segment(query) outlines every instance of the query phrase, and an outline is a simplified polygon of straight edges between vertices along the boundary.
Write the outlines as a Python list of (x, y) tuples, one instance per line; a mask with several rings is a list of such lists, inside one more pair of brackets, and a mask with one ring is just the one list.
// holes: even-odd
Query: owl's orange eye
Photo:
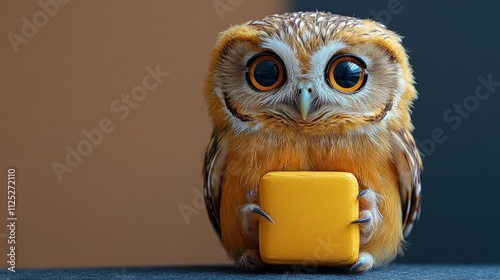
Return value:
[(260, 53), (251, 58), (247, 64), (247, 71), (246, 76), (248, 84), (254, 89), (258, 91), (268, 91), (276, 88), (282, 84), (285, 80), (284, 66), (280, 59), (275, 54), (269, 53)]
[(326, 68), (325, 74), (327, 82), (333, 87), (339, 91), (345, 93), (354, 93), (359, 90), (363, 87), (367, 79), (367, 73), (365, 72), (366, 66), (362, 60), (354, 56), (348, 55), (341, 55), (335, 57), (331, 59)]

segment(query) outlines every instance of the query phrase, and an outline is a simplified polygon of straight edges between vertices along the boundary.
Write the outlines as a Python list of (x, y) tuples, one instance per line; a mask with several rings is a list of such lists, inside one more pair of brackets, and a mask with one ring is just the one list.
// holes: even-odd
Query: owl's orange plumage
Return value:
[[(271, 171), (344, 171), (353, 173), (358, 180), (361, 189), (370, 189), (379, 195), (378, 209), (382, 218), (369, 241), (359, 249), (372, 255), (376, 265), (382, 265), (393, 260), (402, 249), (404, 228), (408, 233), (420, 207), (420, 181), (421, 161), (411, 135), (410, 107), (416, 96), (412, 73), (399, 36), (375, 22), (323, 13), (298, 13), (272, 16), (233, 27), (222, 33), (214, 49), (205, 91), (214, 128), (214, 134), (207, 152), (205, 174), (205, 190), (207, 206), (214, 226), (220, 233), (223, 245), (232, 259), (239, 260), (246, 251), (258, 248), (258, 237), (255, 227), (246, 227), (247, 217), (242, 214), (242, 207), (249, 202), (248, 192), (258, 190), (262, 176)], [(368, 60), (367, 72), (370, 79), (360, 95), (342, 95), (325, 87), (317, 63), (322, 63), (321, 49), (338, 48), (339, 53), (353, 53)], [(283, 88), (269, 94), (252, 92), (245, 84), (245, 63), (253, 54), (269, 50), (285, 56), (292, 50), (293, 57), (281, 57), (287, 69), (288, 78)], [(293, 90), (306, 84), (316, 103), (315, 111), (311, 111), (307, 119), (300, 119)]]
[[(258, 248), (256, 237), (252, 239), (245, 235), (239, 219), (239, 207), (246, 203), (246, 195), (250, 189), (258, 190), (261, 177), (270, 171), (283, 170), (345, 171), (353, 173), (358, 180), (362, 190), (370, 185), (372, 190), (384, 197), (379, 209), (385, 221), (380, 228), (376, 237), (364, 247), (381, 263), (392, 260), (400, 249), (400, 241), (402, 237), (401, 210), (399, 189), (397, 185), (396, 173), (389, 157), (388, 147), (383, 147), (362, 139), (352, 139), (354, 144), (348, 150), (334, 140), (328, 143), (319, 139), (311, 141), (290, 133), (289, 135), (265, 135), (248, 139), (234, 139), (233, 145), (228, 149), (227, 162), (230, 163), (225, 170), (225, 175), (220, 212), (222, 235), (222, 241), (231, 258), (236, 259), (241, 256), (243, 249)], [(370, 150), (374, 153), (365, 152)]]

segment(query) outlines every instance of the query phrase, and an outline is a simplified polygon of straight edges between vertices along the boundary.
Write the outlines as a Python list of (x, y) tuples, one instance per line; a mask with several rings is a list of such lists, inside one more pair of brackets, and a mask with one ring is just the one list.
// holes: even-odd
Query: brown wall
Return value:
[[(212, 3), (231, 3), (239, 1), (109, 1), (75, 1), (50, 7), (54, 15), (44, 18), (41, 7), (36, 1), (5, 1), (0, 9), (0, 148), (0, 259), (0, 264), (5, 267), (7, 250), (6, 203), (7, 168), (13, 167), (17, 169), (16, 210), (16, 267), (48, 267), (224, 263), (228, 261), (210, 225), (204, 208), (200, 208), (202, 183), (201, 172), (203, 152), (211, 131), (202, 94), (203, 81), (207, 71), (209, 54), (218, 32), (233, 24), (266, 14), (286, 11), (283, 1), (243, 1), (219, 17)], [(120, 97), (139, 90), (148, 71), (144, 68), (157, 66), (170, 75), (147, 92), (142, 101), (133, 104), (128, 115), (124, 111), (127, 105)], [(73, 162), (72, 172), (63, 173), (61, 183), (51, 165), (56, 162), (66, 165), (67, 147), (78, 149), (89, 154), (79, 162)], [(107, 130), (99, 144), (88, 151), (82, 130), (90, 131), (99, 128), (101, 121)], [(23, 16), (33, 24), (33, 15), (39, 26), (37, 31), (24, 29), (26, 37), (19, 45), (17, 54), (8, 36), (23, 36)], [(186, 222), (179, 210), (179, 205), (196, 211)]]

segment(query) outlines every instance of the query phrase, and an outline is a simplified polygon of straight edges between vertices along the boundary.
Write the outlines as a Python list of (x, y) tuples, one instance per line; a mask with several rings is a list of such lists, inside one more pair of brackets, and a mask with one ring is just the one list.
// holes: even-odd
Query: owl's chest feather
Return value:
[(362, 184), (371, 185), (388, 177), (393, 177), (394, 169), (391, 163), (389, 145), (383, 141), (376, 142), (365, 137), (344, 137), (336, 135), (314, 136), (307, 135), (279, 136), (259, 135), (258, 137), (240, 138), (234, 139), (228, 143), (228, 159), (226, 169), (227, 173), (239, 177), (239, 181), (248, 184), (257, 185), (263, 175), (272, 171), (344, 171), (353, 173)]

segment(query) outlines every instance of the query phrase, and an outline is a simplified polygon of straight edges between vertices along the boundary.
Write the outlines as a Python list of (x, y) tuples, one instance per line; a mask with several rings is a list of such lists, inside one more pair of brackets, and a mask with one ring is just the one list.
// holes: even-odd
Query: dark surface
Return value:
[[(488, 98), (479, 101), (475, 95), (476, 87), (480, 85), (479, 76), (486, 78), (491, 75), (493, 81), (500, 82), (500, 37), (498, 16), (500, 1), (422, 1), (400, 0), (368, 1), (326, 1), (312, 0), (308, 1), (296, 1), (293, 10), (316, 10), (364, 18), (377, 18), (389, 28), (404, 36), (403, 43), (408, 50), (416, 79), (419, 98), (415, 105), (412, 118), (416, 129), (414, 134), (421, 152), (425, 154), (422, 178), (423, 200), (421, 219), (416, 223), (408, 240), (411, 244), (400, 262), (417, 263), (500, 263), (500, 244), (496, 242), (500, 228), (500, 218), (498, 214), (498, 200), (500, 192), (498, 173), (500, 154), (500, 126), (498, 120), (498, 111), (500, 107), (500, 86), (493, 87)], [(463, 115), (455, 111), (455, 106), (468, 106)], [(439, 141), (432, 141), (433, 132)], [(481, 94), (488, 94), (483, 87)]]
[(9, 279), (358, 279), (481, 279), (500, 279), (500, 265), (478, 265), (474, 266), (452, 265), (412, 265), (396, 264), (385, 268), (373, 271), (360, 275), (353, 275), (338, 273), (323, 269), (312, 273), (305, 273), (307, 268), (303, 267), (294, 269), (277, 269), (271, 272), (249, 272), (241, 271), (229, 266), (197, 266), (175, 267), (129, 268), (74, 269), (30, 270), (21, 270), (15, 273), (4, 271), (0, 272), (0, 278)]

